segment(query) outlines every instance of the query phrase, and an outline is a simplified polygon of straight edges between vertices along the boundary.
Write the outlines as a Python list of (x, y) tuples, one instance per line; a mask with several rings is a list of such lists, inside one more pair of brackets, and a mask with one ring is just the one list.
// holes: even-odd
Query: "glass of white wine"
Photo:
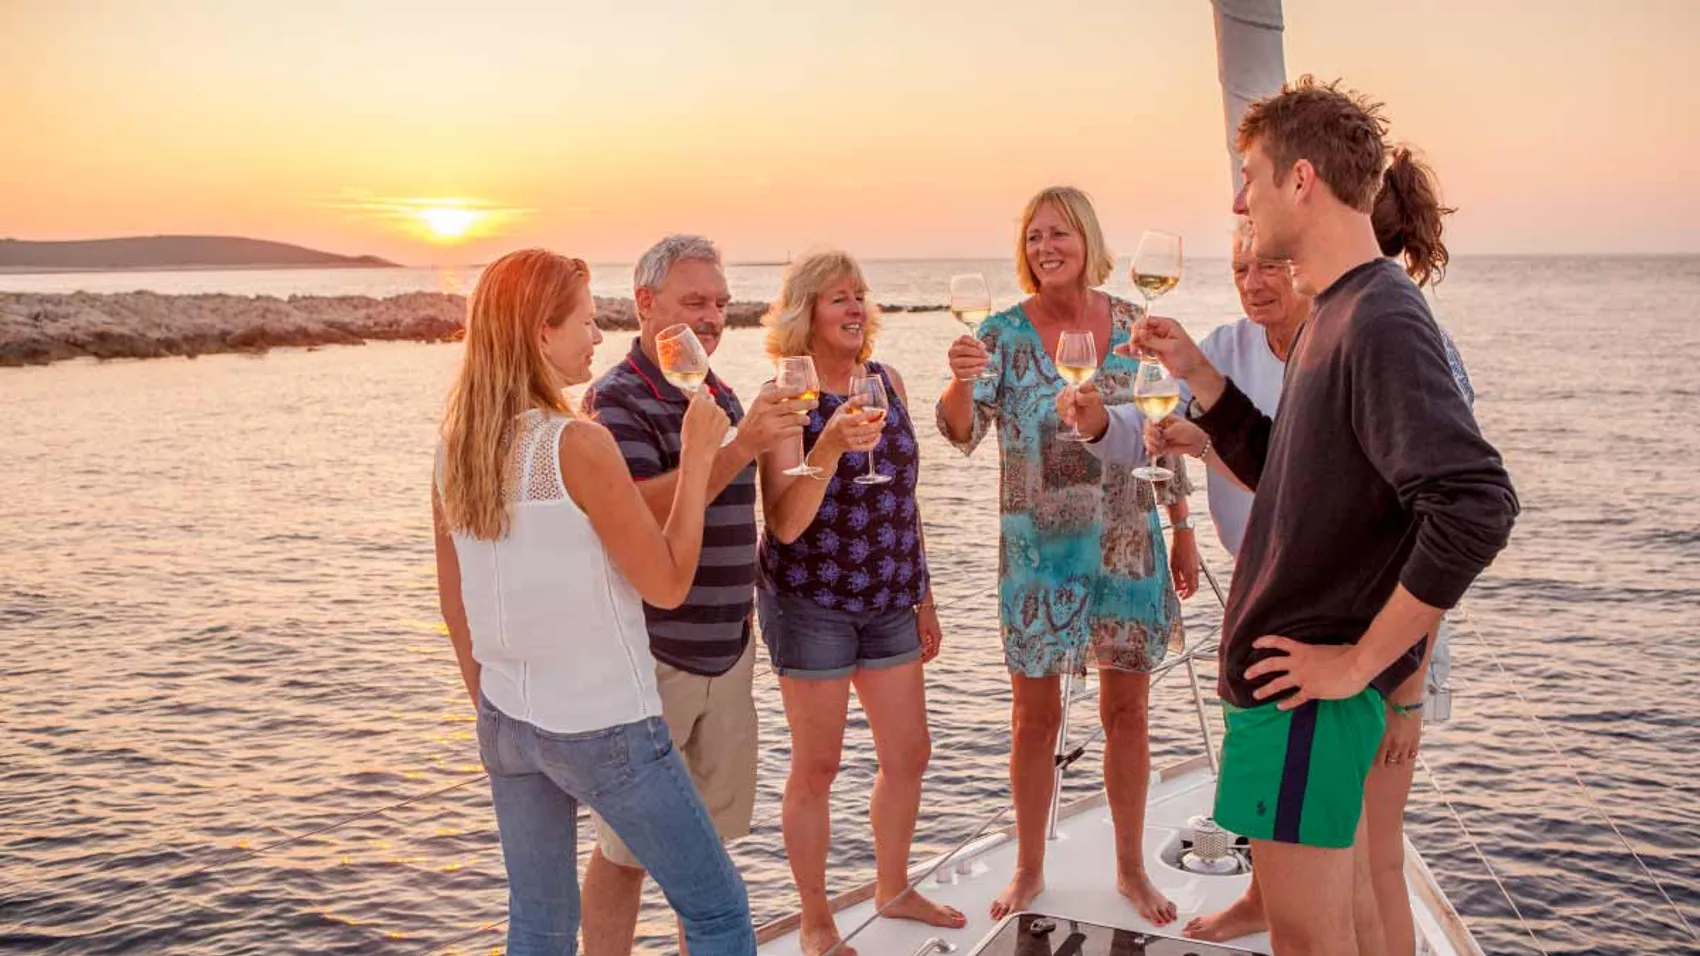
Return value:
[[(1176, 287), (1181, 279), (1183, 258), (1183, 244), (1180, 236), (1165, 232), (1149, 230), (1143, 233), (1133, 259), (1131, 274), (1132, 281), (1144, 300), (1146, 316), (1150, 315), (1153, 302)], [(1140, 356), (1144, 359), (1155, 358), (1150, 353), (1145, 352)]]
[[(781, 390), (797, 393), (797, 398), (803, 401), (818, 401), (820, 387), (815, 367), (810, 355), (781, 357), (778, 361), (776, 384)], [(782, 474), (794, 476), (820, 477), (822, 470), (808, 464), (806, 447), (799, 437), (799, 465), (786, 470)]]
[[(1160, 362), (1149, 359), (1141, 362), (1136, 373), (1133, 386), (1134, 402), (1146, 419), (1155, 424), (1174, 412), (1180, 401), (1180, 382)], [(1133, 469), (1132, 474), (1151, 483), (1155, 497), (1155, 482), (1167, 481), (1174, 477), (1172, 470), (1153, 464)]]
[[(688, 396), (693, 396), (703, 386), (710, 368), (707, 352), (691, 328), (683, 324), (676, 324), (665, 329), (657, 335), (656, 349), (663, 376), (666, 380)], [(736, 438), (736, 426), (729, 426), (722, 440), (722, 447)]]
[[(878, 375), (854, 375), (850, 381), (849, 400), (861, 399), (860, 410), (870, 422), (883, 424), (889, 408), (889, 401), (882, 382)], [(859, 484), (870, 485), (884, 484), (892, 481), (892, 476), (878, 473), (876, 469), (874, 449), (869, 449), (868, 454), (868, 473), (856, 477), (854, 481)]]
[[(1077, 388), (1091, 381), (1098, 368), (1095, 339), (1090, 331), (1068, 330), (1062, 332), (1058, 342), (1055, 364), (1059, 374), (1068, 384)], [(1058, 434), (1060, 439), (1072, 441), (1085, 441), (1086, 437), (1079, 430), (1077, 424)]]
[[(986, 281), (980, 273), (953, 276), (950, 281), (950, 311), (957, 320), (967, 326), (971, 334), (977, 333), (980, 325), (989, 315), (991, 310), (991, 298)], [(990, 380), (996, 377), (989, 366), (978, 375), (979, 380)]]
[(661, 331), (656, 338), (656, 351), (664, 378), (671, 384), (687, 395), (693, 395), (704, 384), (709, 368), (708, 356), (700, 341), (688, 325), (676, 324)]

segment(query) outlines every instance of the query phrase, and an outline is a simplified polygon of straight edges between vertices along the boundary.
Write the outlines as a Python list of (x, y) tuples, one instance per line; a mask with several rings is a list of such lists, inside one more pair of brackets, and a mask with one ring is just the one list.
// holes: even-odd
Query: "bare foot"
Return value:
[(1043, 893), (1045, 887), (1042, 873), (1029, 871), (1018, 868), (1010, 883), (991, 905), (990, 912), (993, 920), (1000, 920), (1011, 913), (1025, 910), (1037, 896)]
[(1156, 926), (1163, 926), (1174, 921), (1178, 914), (1176, 906), (1156, 889), (1143, 868), (1125, 869), (1118, 867), (1118, 889), (1135, 907), (1143, 919)]
[[(884, 918), (914, 920), (930, 926), (946, 928), (963, 928), (966, 924), (966, 917), (955, 908), (936, 903), (911, 890), (905, 894), (883, 912)], [(885, 906), (886, 901), (876, 896), (876, 908)]]
[[(829, 923), (823, 926), (810, 927), (806, 926), (799, 932), (800, 947), (805, 956), (822, 956), (842, 941), (836, 926)], [(856, 950), (848, 945), (836, 950), (832, 956), (857, 956)]]
[(1264, 912), (1259, 902), (1248, 896), (1242, 896), (1227, 908), (1217, 913), (1197, 917), (1188, 922), (1183, 931), (1183, 935), (1189, 938), (1212, 942), (1224, 942), (1264, 931), (1268, 928)]

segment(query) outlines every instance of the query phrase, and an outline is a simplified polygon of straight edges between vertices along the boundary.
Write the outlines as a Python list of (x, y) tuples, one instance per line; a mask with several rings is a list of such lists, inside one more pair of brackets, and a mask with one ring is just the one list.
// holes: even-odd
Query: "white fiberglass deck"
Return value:
[[(1150, 792), (1145, 835), (1146, 867), (1154, 882), (1177, 906), (1180, 918), (1165, 928), (1147, 924), (1116, 890), (1113, 827), (1101, 795), (1066, 808), (1059, 819), (1056, 839), (1047, 843), (1046, 890), (1029, 910), (1113, 927), (1178, 937), (1187, 919), (1224, 908), (1245, 890), (1250, 875), (1206, 876), (1181, 871), (1160, 859), (1162, 848), (1176, 841), (1192, 816), (1209, 813), (1215, 779), (1201, 757), (1166, 772)], [(957, 907), (969, 918), (966, 927), (953, 931), (911, 922), (879, 919), (849, 942), (861, 956), (909, 956), (920, 951), (930, 937), (939, 937), (961, 954), (971, 954), (998, 926), (988, 913), (989, 904), (1007, 882), (1015, 864), (1014, 834), (1000, 829), (969, 846), (919, 886), (931, 899)], [(1435, 956), (1463, 956), (1480, 953), (1412, 848), (1408, 848), (1407, 877), (1419, 934)], [(798, 956), (795, 916), (762, 927), (760, 956)], [(837, 918), (840, 931), (848, 934), (874, 913), (870, 886), (842, 896)], [(1232, 941), (1228, 945), (1260, 953), (1270, 952), (1265, 933)], [(916, 877), (934, 861), (913, 870)]]

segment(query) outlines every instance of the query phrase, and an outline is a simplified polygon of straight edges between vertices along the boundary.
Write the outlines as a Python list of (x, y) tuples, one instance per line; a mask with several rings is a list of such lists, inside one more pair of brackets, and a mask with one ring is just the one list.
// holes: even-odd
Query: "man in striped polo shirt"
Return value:
[[(711, 371), (704, 383), (737, 428), (736, 437), (719, 453), (711, 478), (699, 568), (686, 602), (671, 610), (644, 605), (665, 720), (723, 841), (745, 835), (750, 829), (757, 775), (757, 717), (752, 698), (753, 648), (750, 633), (757, 555), (755, 456), (782, 444), (798, 442), (813, 403), (782, 396), (770, 387), (755, 399), (746, 415), (732, 389)], [(586, 399), (587, 411), (611, 432), (652, 510), (664, 521), (671, 507), (687, 396), (663, 379), (656, 356), (656, 335), (675, 323), (689, 326), (712, 356), (724, 332), (729, 294), (718, 250), (707, 238), (676, 234), (660, 241), (638, 260), (633, 290), (641, 331), (628, 356), (594, 383)], [(621, 956), (631, 953), (645, 872), (612, 830), (598, 820), (598, 840), (583, 881), (581, 912), (586, 956)]]

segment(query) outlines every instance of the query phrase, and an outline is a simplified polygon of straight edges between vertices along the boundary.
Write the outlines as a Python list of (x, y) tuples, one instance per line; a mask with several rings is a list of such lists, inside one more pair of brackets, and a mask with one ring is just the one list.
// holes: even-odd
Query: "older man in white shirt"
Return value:
[[(1289, 265), (1283, 261), (1260, 260), (1251, 254), (1249, 223), (1242, 221), (1235, 234), (1232, 273), (1246, 317), (1214, 329), (1198, 345), (1210, 362), (1237, 385), (1263, 413), (1274, 417), (1279, 401), (1286, 359), (1311, 306), (1311, 297), (1296, 290)], [(1064, 417), (1080, 417), (1082, 431), (1095, 439), (1085, 446), (1104, 461), (1127, 465), (1146, 460), (1139, 410), (1133, 405), (1105, 409), (1090, 386), (1076, 396), (1071, 389), (1058, 399)], [(1232, 555), (1237, 555), (1242, 542), (1253, 496), (1211, 452), (1199, 429), (1192, 451), (1206, 462), (1209, 509), (1221, 544)], [(1182, 383), (1182, 406), (1192, 398)]]

